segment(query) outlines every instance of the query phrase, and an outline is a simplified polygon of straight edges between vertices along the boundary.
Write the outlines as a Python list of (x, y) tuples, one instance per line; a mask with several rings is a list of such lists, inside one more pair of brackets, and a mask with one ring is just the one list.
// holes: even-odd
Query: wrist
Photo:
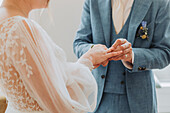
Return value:
[(94, 64), (93, 56), (91, 52), (88, 53), (86, 58), (93, 63), (91, 64)]
[(132, 63), (132, 58), (127, 62)]
[(133, 64), (134, 62), (134, 52), (132, 50), (131, 59), (127, 61), (130, 63)]
[(83, 55), (80, 59), (87, 59), (93, 64), (94, 64), (93, 57), (92, 53), (89, 51)]
[(77, 61), (77, 62), (86, 66), (92, 71), (92, 70), (94, 67), (92, 62), (90, 61), (92, 60), (87, 59), (89, 58), (83, 57), (81, 58)]

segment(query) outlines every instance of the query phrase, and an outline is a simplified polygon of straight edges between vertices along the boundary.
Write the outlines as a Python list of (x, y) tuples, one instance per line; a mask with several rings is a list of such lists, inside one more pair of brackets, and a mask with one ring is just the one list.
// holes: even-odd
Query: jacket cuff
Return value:
[(147, 66), (148, 62), (147, 64), (147, 58), (146, 60), (145, 55), (142, 55), (142, 50), (141, 52), (139, 48), (133, 48), (134, 58), (132, 61), (133, 63), (133, 68), (128, 70), (130, 72), (141, 72), (147, 70)]

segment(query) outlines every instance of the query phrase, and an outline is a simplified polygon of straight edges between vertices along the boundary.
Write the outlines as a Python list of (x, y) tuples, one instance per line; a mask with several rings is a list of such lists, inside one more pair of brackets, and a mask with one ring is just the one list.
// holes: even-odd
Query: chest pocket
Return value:
[(151, 45), (153, 37), (154, 29), (155, 29), (154, 22), (151, 22), (147, 24), (147, 26), (148, 32), (147, 30), (148, 39), (143, 39), (139, 36), (138, 32), (140, 28), (142, 25), (142, 24), (139, 25), (137, 29), (134, 42), (133, 47), (138, 48), (149, 48)]

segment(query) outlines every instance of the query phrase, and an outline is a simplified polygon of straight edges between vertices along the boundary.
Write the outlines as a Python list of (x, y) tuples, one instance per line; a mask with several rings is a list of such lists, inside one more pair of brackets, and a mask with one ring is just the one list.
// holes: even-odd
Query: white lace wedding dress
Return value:
[(32, 20), (19, 16), (14, 16), (1, 21), (0, 24), (0, 88), (6, 97), (8, 101), (8, 107), (6, 113), (82, 113), (90, 111), (91, 113), (95, 108), (96, 104), (97, 90), (97, 85), (95, 80), (93, 77), (89, 68), (92, 64), (87, 60), (80, 60), (75, 63), (70, 63), (66, 62), (65, 54), (62, 49), (57, 46), (50, 38), (47, 34), (37, 23)]

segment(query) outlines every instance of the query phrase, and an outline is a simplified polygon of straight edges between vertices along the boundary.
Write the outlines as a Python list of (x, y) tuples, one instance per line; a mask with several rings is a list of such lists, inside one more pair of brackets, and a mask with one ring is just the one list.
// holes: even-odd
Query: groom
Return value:
[[(98, 84), (98, 101), (95, 113), (157, 113), (157, 107), (154, 77), (153, 76), (152, 69), (160, 69), (166, 67), (170, 62), (170, 4), (169, 0), (103, 0), (85, 0), (82, 16), (81, 24), (74, 41), (74, 50), (76, 55), (80, 57), (91, 48), (92, 45), (103, 44), (112, 51), (117, 51), (122, 49), (123, 53), (121, 56), (114, 57), (103, 63), (102, 65), (109, 63), (106, 67), (102, 66), (98, 67), (97, 69), (93, 70), (93, 74)], [(113, 48), (115, 42), (119, 40), (119, 38), (124, 38), (126, 41), (126, 43)], [(131, 43), (131, 47), (124, 49), (120, 48), (123, 46), (128, 44)], [(120, 3), (118, 2), (123, 1)]]

